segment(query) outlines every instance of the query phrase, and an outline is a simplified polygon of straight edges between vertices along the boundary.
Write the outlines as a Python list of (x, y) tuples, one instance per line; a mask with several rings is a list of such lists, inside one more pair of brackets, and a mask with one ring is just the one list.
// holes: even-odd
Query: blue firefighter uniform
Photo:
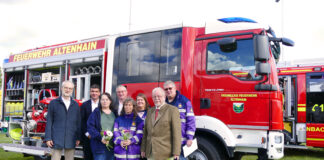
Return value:
[[(140, 117), (136, 116), (135, 118), (133, 113), (129, 114), (126, 114), (117, 118), (115, 121), (114, 128), (114, 142), (115, 146), (114, 148), (115, 158), (118, 160), (139, 160), (140, 158), (140, 147), (143, 134), (143, 129), (144, 125), (143, 121)], [(130, 134), (131, 136), (130, 140), (132, 144), (127, 147), (127, 150), (120, 145), (123, 138), (122, 131), (125, 130), (123, 131), (127, 130)]]
[(168, 100), (166, 97), (166, 103), (177, 107), (180, 113), (181, 126), (182, 140), (182, 145), (185, 145), (187, 140), (192, 140), (194, 136), (196, 128), (194, 112), (193, 111), (191, 102), (184, 96), (179, 93), (179, 91), (176, 91), (176, 95), (175, 99), (171, 102), (168, 102)]

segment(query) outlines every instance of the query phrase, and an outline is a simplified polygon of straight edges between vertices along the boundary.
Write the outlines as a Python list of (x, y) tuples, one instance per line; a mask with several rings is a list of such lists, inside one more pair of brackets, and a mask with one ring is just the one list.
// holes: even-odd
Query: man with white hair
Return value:
[(64, 152), (65, 160), (73, 160), (74, 158), (75, 146), (79, 145), (80, 141), (81, 129), (81, 120), (80, 109), (78, 103), (71, 98), (74, 88), (74, 84), (70, 81), (64, 81), (61, 88), (62, 94), (60, 97), (51, 101), (48, 107), (47, 121), (46, 125), (45, 134), (45, 140), (47, 145), (52, 148), (52, 160), (60, 160), (64, 148)]
[(181, 125), (180, 121), (179, 112), (177, 108), (165, 103), (165, 94), (163, 89), (159, 87), (153, 89), (152, 94), (153, 100), (155, 107), (151, 108), (147, 113), (142, 141), (141, 148), (141, 155), (143, 158), (146, 157), (149, 159), (160, 160), (164, 160), (170, 158), (178, 159), (181, 151)]

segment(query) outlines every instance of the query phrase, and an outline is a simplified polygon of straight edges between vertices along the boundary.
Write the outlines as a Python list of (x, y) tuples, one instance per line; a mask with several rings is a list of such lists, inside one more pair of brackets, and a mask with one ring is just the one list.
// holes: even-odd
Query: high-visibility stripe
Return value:
[(187, 113), (187, 116), (194, 116), (194, 113), (190, 112), (192, 113)]
[(181, 119), (182, 124), (183, 123), (186, 123), (186, 119)]
[(137, 144), (139, 141), (139, 140), (137, 136), (134, 136), (134, 138)]
[(296, 106), (302, 106), (306, 107), (306, 104), (299, 104)]
[(179, 112), (186, 112), (186, 110), (184, 109), (179, 109)]
[(312, 69), (303, 69), (301, 70), (282, 70), (279, 72), (284, 73), (298, 72), (303, 72), (312, 71)]
[(143, 134), (143, 130), (138, 130), (137, 129), (136, 134)]
[(248, 72), (243, 72), (241, 73), (231, 73), (234, 75), (248, 75)]
[(187, 131), (186, 134), (194, 136), (193, 135), (196, 133), (192, 131), (191, 131)]
[(307, 138), (307, 140), (318, 141), (324, 141), (324, 139), (318, 138)]
[(297, 110), (299, 112), (306, 112), (306, 107), (298, 107)]
[(265, 130), (269, 129), (269, 126), (257, 126), (243, 125), (227, 125), (231, 128), (235, 128), (244, 129), (265, 129)]
[(118, 128), (114, 128), (114, 131), (119, 131)]
[(132, 131), (135, 131), (136, 129), (136, 127), (130, 127), (131, 132)]
[(140, 155), (139, 154), (133, 155), (123, 155), (119, 154), (115, 154), (114, 153), (115, 157), (120, 158), (122, 158), (127, 159), (125, 158), (130, 159), (140, 158)]

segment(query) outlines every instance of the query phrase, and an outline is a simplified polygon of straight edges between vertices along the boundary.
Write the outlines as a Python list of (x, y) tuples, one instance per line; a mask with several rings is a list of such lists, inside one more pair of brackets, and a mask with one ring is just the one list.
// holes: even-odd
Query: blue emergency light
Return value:
[(238, 17), (227, 17), (229, 18), (225, 18), (217, 19), (220, 21), (226, 23), (231, 23), (244, 22), (253, 23), (257, 23), (257, 22), (253, 20), (248, 18)]

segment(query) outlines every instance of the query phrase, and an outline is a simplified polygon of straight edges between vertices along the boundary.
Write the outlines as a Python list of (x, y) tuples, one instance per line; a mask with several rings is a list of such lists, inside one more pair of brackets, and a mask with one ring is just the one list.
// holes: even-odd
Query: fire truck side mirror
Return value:
[(267, 61), (270, 57), (269, 46), (269, 41), (268, 36), (264, 35), (256, 35), (253, 37), (254, 45), (254, 57), (256, 61)]
[(294, 46), (294, 41), (293, 41), (290, 39), (286, 38), (282, 38), (270, 37), (269, 40), (275, 42), (281, 42), (283, 45), (288, 46), (292, 46), (290, 47)]
[(259, 75), (267, 75), (271, 73), (271, 71), (270, 64), (266, 63), (257, 63), (256, 66), (256, 73)]
[(294, 46), (294, 41), (291, 40), (287, 38), (282, 38), (282, 44), (288, 46)]

